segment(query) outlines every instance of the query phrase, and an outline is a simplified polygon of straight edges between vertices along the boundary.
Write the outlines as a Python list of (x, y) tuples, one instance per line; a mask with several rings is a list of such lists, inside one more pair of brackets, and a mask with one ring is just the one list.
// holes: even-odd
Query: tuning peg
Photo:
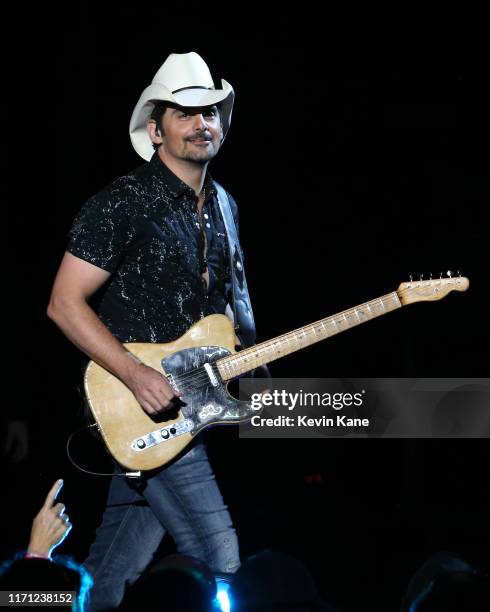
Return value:
[(432, 280), (432, 274), (430, 271), (429, 275), (429, 279)]
[(448, 278), (452, 278), (452, 274), (454, 273), (450, 270), (448, 270), (447, 273)]
[(462, 276), (462, 271), (458, 269), (456, 272), (457, 276), (460, 277)]
[(423, 281), (424, 276), (423, 273), (419, 273), (419, 280), (422, 281)]
[(442, 272), (438, 273), (440, 274), (440, 280), (442, 280), (444, 273)]
[(413, 283), (413, 275), (411, 274), (409, 274), (409, 278), (411, 283)]

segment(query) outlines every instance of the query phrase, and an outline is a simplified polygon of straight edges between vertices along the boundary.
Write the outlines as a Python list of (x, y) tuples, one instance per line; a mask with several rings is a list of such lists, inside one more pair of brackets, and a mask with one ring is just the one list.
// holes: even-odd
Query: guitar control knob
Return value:
[(176, 433), (176, 429), (177, 428), (174, 427), (170, 428), (170, 433), (173, 435), (177, 434)]
[(142, 439), (138, 439), (136, 443), (138, 448), (142, 449), (146, 447), (146, 442)]
[(167, 439), (169, 438), (170, 434), (168, 430), (164, 429), (162, 429), (160, 433), (161, 433), (162, 438)]

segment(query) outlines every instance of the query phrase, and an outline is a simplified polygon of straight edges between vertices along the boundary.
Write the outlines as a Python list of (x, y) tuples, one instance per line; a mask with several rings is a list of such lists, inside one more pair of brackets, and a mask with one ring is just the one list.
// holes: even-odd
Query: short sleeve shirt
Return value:
[[(230, 300), (230, 276), (227, 240), (213, 182), (208, 174), (205, 184), (206, 198), (200, 215), (197, 208), (197, 199), (193, 190), (170, 171), (155, 152), (151, 161), (115, 181), (86, 202), (77, 215), (70, 230), (67, 250), (74, 255), (111, 273), (98, 308), (99, 317), (121, 342), (168, 342), (179, 337), (194, 323), (208, 314), (225, 312), (226, 305)], [(234, 217), (237, 223), (237, 207), (232, 197), (228, 194)], [(207, 266), (209, 274), (209, 288), (202, 275)]]

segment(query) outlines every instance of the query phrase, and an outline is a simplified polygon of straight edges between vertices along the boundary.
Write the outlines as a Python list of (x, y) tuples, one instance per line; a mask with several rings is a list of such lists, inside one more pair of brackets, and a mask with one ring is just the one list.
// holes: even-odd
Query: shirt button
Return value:
[(206, 213), (203, 214), (205, 215), (203, 215), (205, 219), (208, 219), (209, 217), (210, 216)]
[(206, 227), (209, 228), (211, 227), (209, 223), (206, 223)]

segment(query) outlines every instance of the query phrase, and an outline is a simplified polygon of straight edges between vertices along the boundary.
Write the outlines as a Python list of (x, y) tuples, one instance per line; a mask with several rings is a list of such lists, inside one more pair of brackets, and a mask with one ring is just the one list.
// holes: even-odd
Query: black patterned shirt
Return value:
[[(225, 231), (212, 180), (208, 173), (205, 184), (206, 198), (201, 215), (197, 209), (197, 198), (194, 191), (169, 170), (155, 152), (150, 161), (114, 182), (90, 198), (83, 206), (74, 220), (67, 249), (70, 253), (111, 273), (98, 308), (100, 319), (121, 342), (168, 342), (180, 336), (195, 322), (208, 314), (224, 312), (229, 299), (230, 273)], [(228, 194), (234, 217), (237, 224), (237, 207), (232, 197)], [(209, 273), (209, 289), (202, 275), (207, 266)], [(207, 239), (207, 252), (204, 258), (204, 231)]]

